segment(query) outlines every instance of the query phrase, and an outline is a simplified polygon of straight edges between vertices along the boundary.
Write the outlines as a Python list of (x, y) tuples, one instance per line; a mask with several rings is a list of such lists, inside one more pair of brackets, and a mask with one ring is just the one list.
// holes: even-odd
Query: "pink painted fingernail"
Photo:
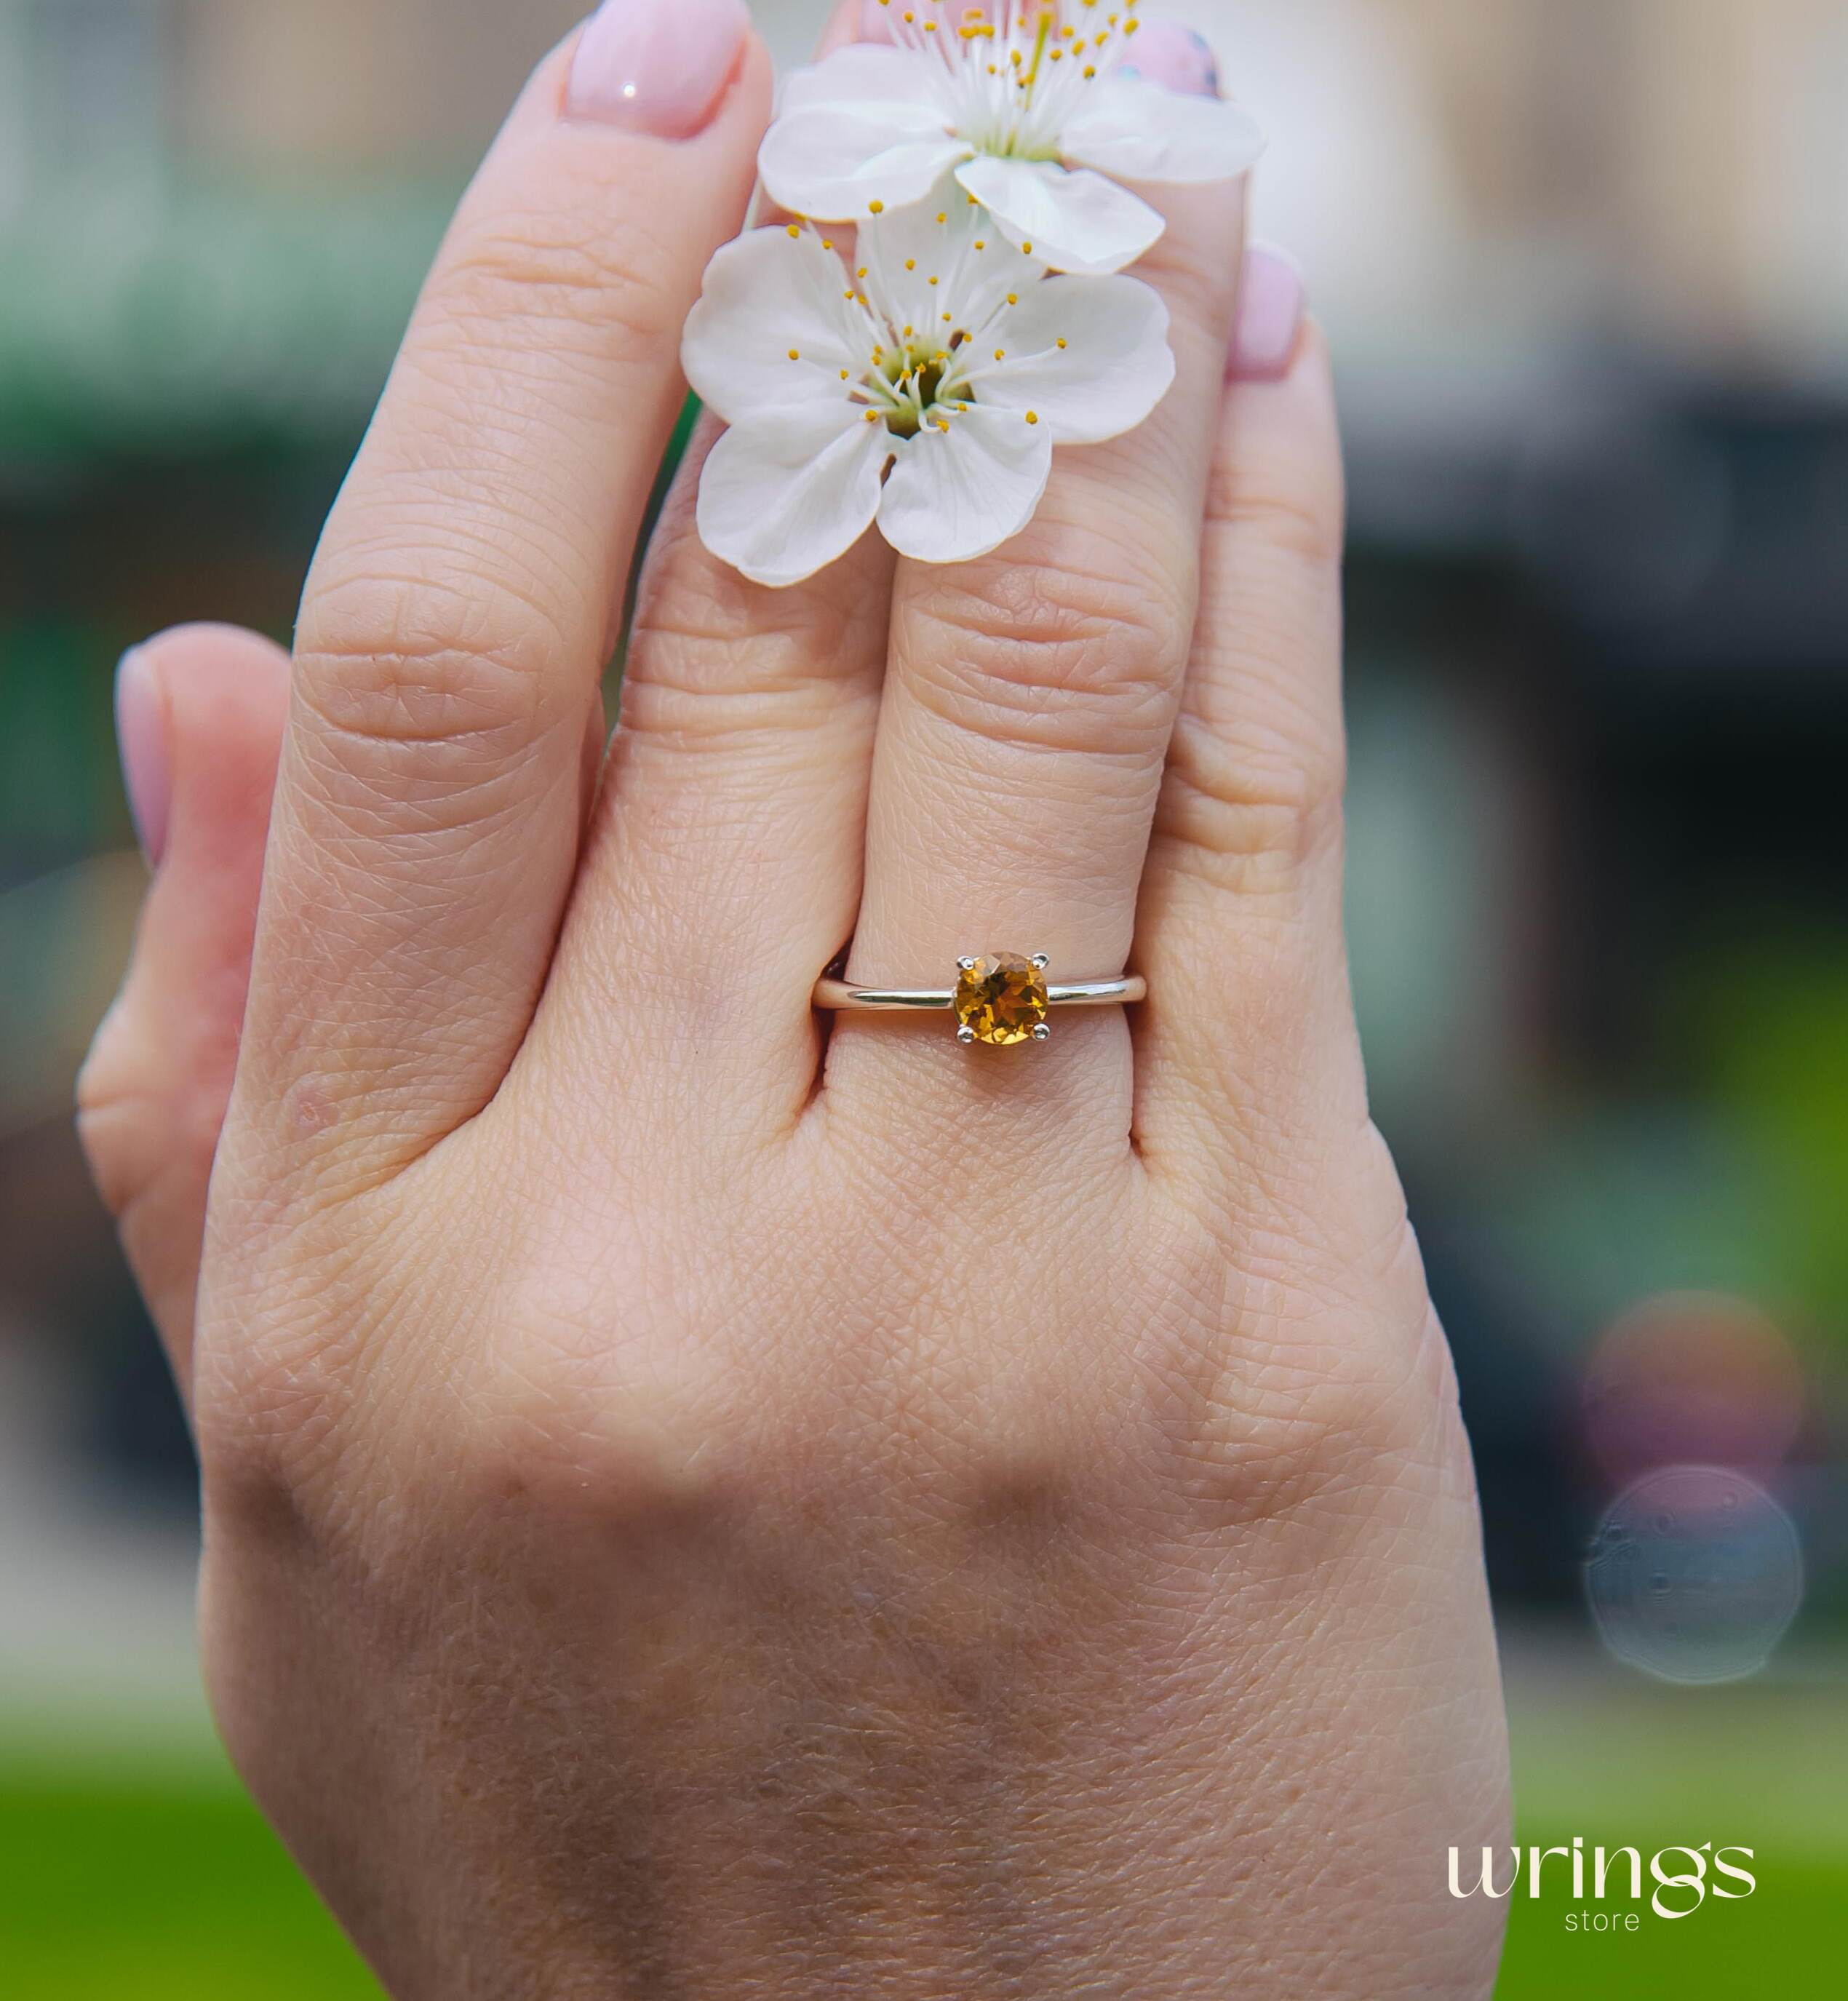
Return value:
[(124, 655), (117, 669), (115, 702), (119, 750), (130, 809), (142, 851), (151, 868), (158, 868), (166, 843), (171, 799), (171, 767), (168, 748), (165, 708), (150, 652), (137, 646)]
[(751, 19), (743, 0), (605, 0), (583, 33), (572, 64), (564, 107), (568, 116), (618, 125), (630, 130), (666, 139), (691, 138), (710, 123), (735, 68)]
[(1216, 97), (1221, 90), (1218, 61), (1209, 44), (1199, 34), (1177, 22), (1160, 18), (1142, 23), (1124, 65), (1150, 82), (1179, 93)]
[(1305, 309), (1305, 287), (1300, 269), (1288, 254), (1269, 245), (1255, 245), (1248, 252), (1244, 268), (1237, 322), (1231, 346), (1228, 373), (1234, 380), (1259, 382), (1280, 381), (1288, 374), (1298, 345)]

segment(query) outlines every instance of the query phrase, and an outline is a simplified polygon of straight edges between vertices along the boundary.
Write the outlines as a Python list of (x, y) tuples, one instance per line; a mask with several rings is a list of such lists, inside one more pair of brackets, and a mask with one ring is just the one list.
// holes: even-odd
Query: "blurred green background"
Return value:
[[(1752, 1846), (1758, 1895), (1615, 1937), (1567, 1933), (1563, 1898), (1516, 1905), (1505, 1997), (1805, 1997), (1839, 1992), (1848, 1899), (1848, 1512), (1842, 1403), (1848, 1304), (1848, 822), (1839, 807), (1848, 681), (1848, 8), (1815, 0), (1192, 0), (1234, 88), (1275, 134), (1255, 193), (1256, 229), (1300, 254), (1336, 351), (1352, 461), (1351, 931), (1377, 1115), (1403, 1163), (1475, 1439), (1509, 1679), (1523, 1841)], [(287, 634), (306, 562), (456, 190), (529, 64), (574, 18), (564, 0), (0, 0), (0, 1995), (8, 2001), (329, 2001), (373, 1990), (224, 1766), (197, 1690), (188, 1599), (197, 1536), (183, 1425), (71, 1140), (71, 1081), (122, 966), (144, 875), (121, 804), (109, 719), (118, 652), (165, 622), (210, 616)], [(1729, 1516), (1627, 1499), (1635, 1481), (1684, 1464), (1732, 1469)], [(796, 60), (823, 11), (813, 0), (757, 0), (779, 57)]]

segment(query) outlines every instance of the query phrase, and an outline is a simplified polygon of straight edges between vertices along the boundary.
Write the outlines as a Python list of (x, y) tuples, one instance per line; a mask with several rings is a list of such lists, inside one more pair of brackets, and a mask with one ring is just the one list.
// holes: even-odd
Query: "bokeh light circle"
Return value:
[(1594, 1458), (1614, 1484), (1658, 1466), (1710, 1465), (1769, 1472), (1785, 1460), (1804, 1420), (1805, 1389), (1801, 1366), (1787, 1336), (1766, 1314), (1750, 1303), (1721, 1294), (1692, 1292), (1653, 1295), (1620, 1316), (1604, 1335), (1587, 1368), (1583, 1392), (1586, 1439)]
[(1740, 1679), (1759, 1671), (1768, 1661), (1801, 1605), (1804, 1569), (1796, 1529), (1782, 1506), (1759, 1486), (1731, 1468), (1678, 1466), (1650, 1474), (1629, 1487), (1609, 1508), (1592, 1543), (1586, 1572), (1587, 1599), (1605, 1643), (1618, 1658), (1650, 1674), (1678, 1683), (1710, 1683)]

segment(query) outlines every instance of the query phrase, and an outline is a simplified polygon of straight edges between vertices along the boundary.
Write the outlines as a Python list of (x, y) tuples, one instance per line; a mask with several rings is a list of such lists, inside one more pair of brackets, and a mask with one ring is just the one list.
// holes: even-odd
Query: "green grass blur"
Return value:
[(109, 1782), (22, 1775), (0, 1784), (0, 1992), (9, 2001), (376, 2001), (380, 1991), (229, 1773), (209, 1769), (196, 1773)]
[[(1752, 1846), (1758, 1893), (1669, 1922), (1644, 1911), (1637, 1932), (1586, 1935), (1565, 1930), (1566, 1896), (1513, 1902), (1511, 1941), (1497, 2001), (1800, 2001), (1837, 1992), (1848, 1904), (1848, 1815), (1842, 1809), (1848, 1693), (1836, 1685), (1678, 1692), (1582, 1674), (1516, 1676), (1512, 1703), (1523, 1843), (1637, 1843), (1645, 1856), (1679, 1842)], [(207, 1763), (141, 1778), (89, 1777), (18, 1763), (0, 1773), (0, 1993), (9, 2001), (378, 2001), (379, 1991), (223, 1764)], [(1433, 1840), (1433, 1867), (1442, 1867), (1445, 1843)]]

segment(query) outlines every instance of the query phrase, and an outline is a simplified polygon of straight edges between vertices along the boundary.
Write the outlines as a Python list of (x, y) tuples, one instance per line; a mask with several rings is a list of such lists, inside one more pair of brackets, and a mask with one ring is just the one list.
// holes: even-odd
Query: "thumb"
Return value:
[(197, 625), (170, 630), (125, 656), (117, 680), (117, 725), (131, 805), (154, 874), (124, 990), (99, 1030), (78, 1085), (79, 1133), (101, 1195), (118, 1221), (128, 1258), (185, 1388), (209, 1178), (234, 1073), (248, 981), (268, 823), (288, 698), (290, 661), (282, 649), (252, 632)]

